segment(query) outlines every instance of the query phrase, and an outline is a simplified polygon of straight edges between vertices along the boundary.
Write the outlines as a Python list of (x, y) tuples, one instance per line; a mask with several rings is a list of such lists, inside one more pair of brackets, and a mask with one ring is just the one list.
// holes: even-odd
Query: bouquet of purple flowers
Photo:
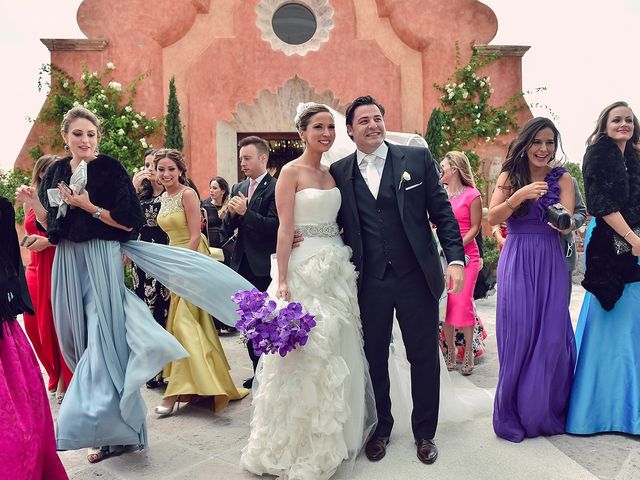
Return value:
[(304, 311), (300, 303), (270, 300), (268, 294), (255, 289), (235, 292), (232, 299), (238, 306), (237, 312), (240, 318), (234, 326), (241, 332), (241, 338), (244, 343), (251, 341), (256, 355), (278, 352), (283, 357), (298, 346), (304, 346), (308, 339), (308, 333), (316, 324), (314, 316)]

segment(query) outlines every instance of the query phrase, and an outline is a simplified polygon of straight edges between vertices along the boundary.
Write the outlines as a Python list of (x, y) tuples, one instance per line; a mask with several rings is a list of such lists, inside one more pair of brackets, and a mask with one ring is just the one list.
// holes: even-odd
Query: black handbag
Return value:
[[(613, 245), (616, 255), (620, 255), (628, 252), (632, 250), (631, 245), (621, 236), (614, 231), (613, 238)], [(638, 226), (634, 228), (633, 227), (632, 232), (639, 236), (640, 236), (640, 226)]]
[(230, 259), (232, 256), (235, 248), (236, 240), (236, 235), (233, 235), (225, 242), (221, 245), (222, 250), (223, 250), (225, 257)]

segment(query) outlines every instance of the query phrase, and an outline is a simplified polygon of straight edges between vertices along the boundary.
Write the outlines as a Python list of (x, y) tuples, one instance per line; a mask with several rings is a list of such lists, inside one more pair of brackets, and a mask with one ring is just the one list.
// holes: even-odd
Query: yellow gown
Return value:
[[(249, 391), (243, 388), (236, 388), (229, 373), (230, 368), (210, 315), (189, 302), (171, 292), (171, 297), (166, 328), (186, 349), (190, 356), (173, 362), (165, 367), (163, 375), (170, 380), (164, 396), (183, 395), (213, 396), (215, 412), (223, 409), (230, 400), (238, 400), (248, 395)], [(172, 197), (162, 194), (161, 207), (157, 217), (158, 225), (169, 235), (169, 245), (186, 248), (189, 241), (189, 234), (186, 216), (182, 202), (184, 190)], [(206, 237), (202, 235), (197, 251), (205, 255), (210, 255)]]

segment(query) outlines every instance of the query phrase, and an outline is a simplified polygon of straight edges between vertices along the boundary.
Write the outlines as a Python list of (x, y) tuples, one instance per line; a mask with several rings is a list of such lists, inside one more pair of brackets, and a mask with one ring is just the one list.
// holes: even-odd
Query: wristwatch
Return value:
[(98, 219), (100, 219), (103, 211), (104, 210), (103, 207), (98, 207), (98, 209), (94, 212), (91, 214), (93, 218)]

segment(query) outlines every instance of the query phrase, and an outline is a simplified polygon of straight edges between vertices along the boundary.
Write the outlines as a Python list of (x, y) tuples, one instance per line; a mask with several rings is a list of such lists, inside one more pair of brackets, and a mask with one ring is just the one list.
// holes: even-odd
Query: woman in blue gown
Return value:
[[(596, 129), (589, 139), (583, 165), (586, 199), (589, 213), (594, 217), (589, 228), (586, 245), (586, 270), (583, 285), (587, 291), (583, 302), (576, 333), (578, 356), (567, 421), (567, 433), (588, 434), (611, 431), (640, 435), (640, 324), (638, 313), (640, 302), (640, 270), (637, 257), (640, 253), (640, 239), (633, 229), (640, 225), (640, 160), (637, 150), (640, 133), (640, 124), (626, 103), (616, 102), (606, 108), (600, 115)], [(612, 239), (616, 233), (629, 244), (630, 250), (617, 256)]]
[(47, 171), (38, 196), (33, 188), (24, 186), (18, 189), (15, 197), (33, 209), (40, 224), (46, 227), (49, 240), (58, 245), (52, 271), (52, 300), (56, 328), (64, 358), (74, 375), (57, 417), (56, 443), (59, 450), (89, 448), (88, 462), (97, 462), (114, 452), (147, 447), (146, 407), (139, 391), (142, 385), (170, 362), (188, 355), (180, 343), (155, 321), (145, 303), (124, 286), (123, 253), (147, 273), (175, 292), (228, 324), (233, 324), (236, 308), (230, 298), (236, 290), (253, 288), (251, 284), (223, 265), (201, 254), (157, 244), (130, 240), (144, 220), (136, 193), (124, 167), (115, 159), (97, 153), (100, 126), (97, 117), (88, 110), (78, 107), (68, 111), (62, 124), (62, 134), (71, 156), (58, 161)]

